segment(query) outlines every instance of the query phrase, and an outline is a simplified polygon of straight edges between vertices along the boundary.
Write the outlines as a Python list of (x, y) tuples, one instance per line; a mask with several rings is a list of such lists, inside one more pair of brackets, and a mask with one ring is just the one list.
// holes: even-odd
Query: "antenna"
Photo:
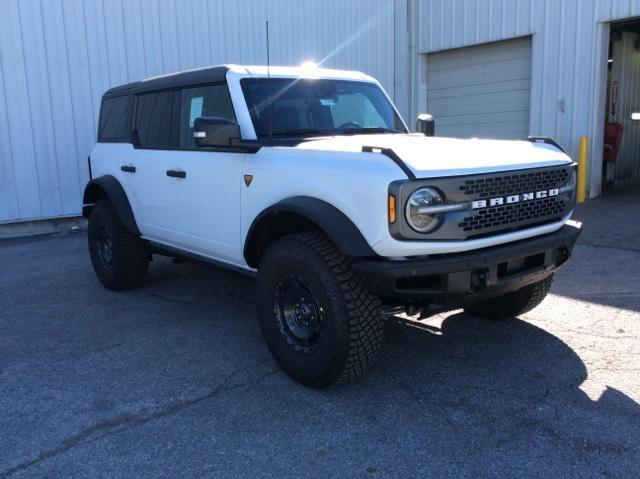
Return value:
[(273, 144), (272, 131), (272, 108), (273, 110), (270, 76), (270, 52), (269, 29), (269, 22), (267, 19), (266, 24), (266, 37), (267, 59), (267, 83), (268, 105), (268, 131), (269, 141), (271, 145)]

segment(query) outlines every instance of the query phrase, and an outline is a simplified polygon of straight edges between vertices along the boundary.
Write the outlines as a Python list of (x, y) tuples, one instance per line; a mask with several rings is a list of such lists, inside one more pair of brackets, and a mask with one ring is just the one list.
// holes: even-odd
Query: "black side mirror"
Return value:
[(418, 115), (416, 123), (416, 132), (420, 132), (427, 136), (435, 136), (435, 121), (432, 115), (425, 113), (423, 113)]
[(196, 146), (201, 147), (226, 147), (231, 146), (231, 139), (240, 139), (240, 127), (236, 122), (225, 118), (215, 117), (200, 117), (195, 119), (194, 124), (193, 135)]

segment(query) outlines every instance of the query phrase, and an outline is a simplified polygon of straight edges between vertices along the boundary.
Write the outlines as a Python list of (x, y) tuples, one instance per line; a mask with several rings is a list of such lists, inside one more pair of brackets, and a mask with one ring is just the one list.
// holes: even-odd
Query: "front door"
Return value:
[(244, 153), (198, 150), (193, 143), (193, 125), (195, 118), (202, 116), (215, 116), (235, 119), (229, 94), (225, 83), (138, 95), (136, 113), (136, 129), (138, 144), (135, 155), (137, 185), (135, 199), (141, 231), (149, 239), (220, 260), (237, 264), (242, 264), (240, 233), (240, 198)]

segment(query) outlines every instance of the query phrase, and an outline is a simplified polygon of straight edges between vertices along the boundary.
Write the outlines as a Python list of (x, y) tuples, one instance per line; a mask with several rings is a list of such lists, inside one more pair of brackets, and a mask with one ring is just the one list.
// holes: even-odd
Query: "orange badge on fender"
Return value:
[(253, 175), (244, 175), (244, 181), (246, 186), (249, 187), (253, 179)]

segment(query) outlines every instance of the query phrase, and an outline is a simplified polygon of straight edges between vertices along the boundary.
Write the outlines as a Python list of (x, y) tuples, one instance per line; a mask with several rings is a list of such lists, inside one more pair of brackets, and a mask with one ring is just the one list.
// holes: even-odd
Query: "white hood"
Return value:
[(410, 134), (380, 134), (372, 135), (339, 136), (302, 142), (296, 147), (304, 149), (334, 151), (361, 152), (363, 146), (390, 148), (402, 159), (418, 178), (423, 177), (448, 176), (496, 172), (559, 165), (571, 162), (570, 158), (552, 145), (522, 141), (441, 138)]

